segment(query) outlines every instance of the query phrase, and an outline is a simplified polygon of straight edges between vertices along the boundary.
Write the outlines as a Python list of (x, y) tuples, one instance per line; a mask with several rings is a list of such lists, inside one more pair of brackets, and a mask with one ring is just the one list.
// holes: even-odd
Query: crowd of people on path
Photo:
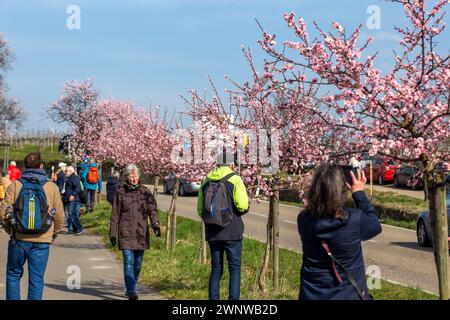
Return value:
[(44, 277), (49, 255), (50, 247), (63, 227), (67, 227), (67, 233), (77, 236), (84, 232), (80, 220), (81, 206), (86, 205), (86, 212), (93, 212), (95, 200), (95, 191), (101, 192), (101, 173), (96, 163), (86, 156), (77, 173), (74, 166), (60, 162), (57, 170), (49, 179), (39, 152), (35, 152), (27, 155), (24, 160), (24, 168), (23, 173), (17, 166), (15, 161), (11, 161), (8, 171), (1, 171), (2, 176), (0, 180), (0, 224), (10, 236), (7, 259), (6, 272), (6, 300), (20, 300), (20, 281), (23, 275), (25, 262), (28, 262), (28, 300), (41, 300), (43, 295)]
[[(20, 300), (20, 283), (24, 270), (24, 263), (28, 262), (28, 300), (42, 300), (44, 285), (44, 278), (51, 245), (65, 224), (68, 234), (79, 235), (84, 231), (79, 218), (82, 204), (87, 214), (95, 209), (95, 194), (102, 191), (101, 169), (87, 154), (78, 169), (61, 162), (52, 177), (48, 179), (39, 151), (25, 156), (23, 173), (12, 160), (8, 171), (2, 171), (0, 181), (0, 221), (10, 236), (6, 269), (6, 299), (11, 300)], [(363, 171), (355, 168), (347, 172), (345, 167), (332, 164), (322, 164), (315, 168), (312, 181), (304, 199), (305, 207), (298, 216), (298, 231), (302, 241), (303, 261), (300, 272), (301, 280), (299, 298), (304, 300), (359, 299), (364, 300), (371, 299), (367, 286), (361, 242), (377, 236), (382, 230), (378, 215), (363, 191), (367, 180)], [(220, 300), (220, 282), (224, 272), (224, 259), (226, 255), (229, 273), (229, 300), (240, 300), (244, 225), (242, 216), (248, 213), (250, 206), (247, 191), (242, 178), (238, 175), (232, 154), (224, 152), (217, 155), (217, 165), (202, 181), (197, 200), (197, 211), (205, 225), (205, 236), (210, 248), (211, 262), (208, 290), (210, 300)], [(123, 255), (123, 270), (126, 295), (130, 301), (139, 299), (136, 288), (141, 270), (145, 251), (150, 248), (150, 229), (160, 238), (161, 232), (156, 201), (151, 191), (141, 183), (141, 175), (138, 165), (130, 164), (124, 168), (122, 180), (119, 172), (114, 172), (107, 180), (107, 199), (112, 208), (109, 229), (109, 236), (112, 246), (118, 246)], [(351, 192), (355, 208), (345, 208), (348, 192)]]

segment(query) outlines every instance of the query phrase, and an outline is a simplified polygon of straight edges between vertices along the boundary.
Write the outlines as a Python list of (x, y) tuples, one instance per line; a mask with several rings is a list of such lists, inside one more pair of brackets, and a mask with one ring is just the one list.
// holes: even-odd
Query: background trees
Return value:
[(18, 128), (26, 118), (25, 112), (24, 112), (16, 98), (8, 96), (7, 87), (5, 81), (5, 76), (6, 72), (10, 69), (12, 64), (14, 60), (14, 56), (8, 45), (7, 41), (4, 38), (3, 34), (0, 33), (0, 121), (1, 125), (0, 130), (0, 134), (3, 138), (7, 134), (8, 126), (10, 125)]

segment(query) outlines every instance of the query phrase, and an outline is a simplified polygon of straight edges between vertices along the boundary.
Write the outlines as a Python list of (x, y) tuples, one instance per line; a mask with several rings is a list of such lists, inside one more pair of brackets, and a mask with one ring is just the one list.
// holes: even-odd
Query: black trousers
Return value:
[(92, 210), (94, 210), (95, 204), (95, 194), (96, 190), (92, 190), (88, 189), (87, 191), (87, 195), (86, 208)]

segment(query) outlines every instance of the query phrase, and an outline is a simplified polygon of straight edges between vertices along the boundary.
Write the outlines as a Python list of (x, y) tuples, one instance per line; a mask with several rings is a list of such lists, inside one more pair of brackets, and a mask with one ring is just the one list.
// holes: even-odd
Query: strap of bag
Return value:
[(236, 174), (233, 172), (229, 174), (219, 180), (220, 182), (224, 182), (229, 181), (227, 180)]
[(325, 241), (321, 241), (323, 247), (331, 259), (333, 271), (339, 283), (342, 283), (343, 281), (337, 270), (336, 265), (340, 267), (343, 272), (345, 276), (353, 287), (354, 287), (358, 294), (361, 300), (366, 300), (366, 294), (365, 290), (362, 290), (361, 288), (353, 277), (344, 267), (332, 254), (328, 245)]

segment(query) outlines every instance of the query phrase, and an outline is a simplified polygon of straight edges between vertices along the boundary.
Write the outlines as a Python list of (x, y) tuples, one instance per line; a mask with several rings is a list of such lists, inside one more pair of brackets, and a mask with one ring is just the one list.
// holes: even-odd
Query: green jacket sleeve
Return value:
[(249, 209), (249, 202), (247, 193), (246, 188), (241, 177), (236, 175), (232, 177), (229, 181), (233, 183), (234, 187), (233, 198), (234, 204), (238, 211), (243, 214), (247, 213)]
[(202, 190), (203, 186), (206, 182), (206, 180), (204, 180), (201, 184), (201, 186), (198, 193), (197, 210), (199, 216), (202, 216), (203, 206), (203, 192)]

